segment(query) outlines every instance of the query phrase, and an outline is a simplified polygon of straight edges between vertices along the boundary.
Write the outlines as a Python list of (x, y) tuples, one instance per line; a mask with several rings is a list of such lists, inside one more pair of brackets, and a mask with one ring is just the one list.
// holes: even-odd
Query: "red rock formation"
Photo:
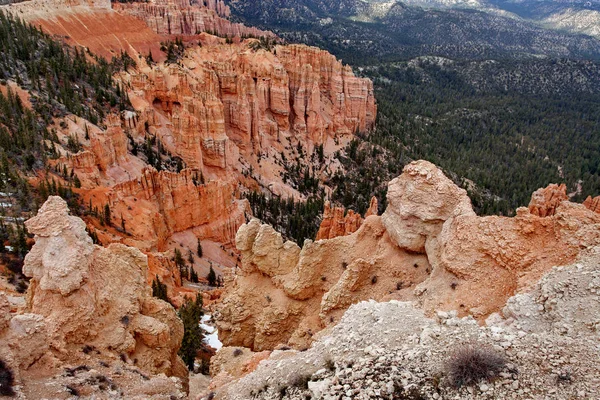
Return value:
[(62, 38), (71, 44), (87, 47), (94, 53), (109, 58), (121, 51), (126, 51), (133, 55), (137, 53), (146, 55), (151, 51), (156, 60), (163, 58), (160, 48), (161, 37), (154, 32), (141, 20), (127, 14), (114, 12), (111, 8), (111, 0), (32, 0), (8, 6), (4, 9), (52, 34)]
[(547, 188), (539, 189), (532, 194), (532, 197), (528, 207), (530, 213), (542, 217), (551, 216), (555, 214), (557, 209), (563, 201), (569, 200), (566, 191), (566, 185), (564, 184), (559, 185), (555, 184), (550, 184)]
[[(323, 218), (316, 236), (315, 240), (330, 239), (335, 237), (348, 235), (358, 230), (363, 222), (363, 218), (352, 210), (348, 210), (346, 216), (344, 207), (334, 207), (332, 208), (329, 201), (326, 201), (323, 214)], [(369, 208), (365, 214), (365, 218), (371, 215), (377, 215), (377, 200), (374, 196), (371, 200)]]
[(355, 77), (350, 70), (326, 52), (302, 45), (276, 46), (274, 53), (250, 50), (245, 42), (238, 45), (212, 46), (190, 49), (184, 62), (185, 68), (175, 65), (142, 70), (129, 76), (128, 80), (135, 93), (132, 100), (141, 117), (137, 127), (137, 135), (144, 135), (144, 124), (148, 123), (151, 133), (155, 133), (170, 152), (181, 157), (189, 167), (199, 168), (206, 167), (230, 168), (236, 164), (238, 151), (248, 159), (254, 159), (258, 153), (272, 149), (280, 153), (286, 151), (286, 144), (292, 141), (306, 143), (310, 148), (342, 135), (352, 135), (355, 131), (369, 129), (374, 123), (376, 112), (372, 83), (368, 80)]
[(112, 6), (120, 12), (130, 14), (143, 21), (157, 34), (166, 36), (171, 35), (195, 35), (202, 32), (209, 32), (223, 36), (233, 37), (250, 36), (266, 36), (275, 37), (273, 33), (252, 27), (248, 27), (240, 23), (234, 23), (226, 19), (230, 13), (229, 7), (221, 0), (211, 0), (198, 3), (187, 0), (154, 0), (149, 2), (116, 3)]
[(591, 210), (595, 212), (600, 213), (600, 196), (593, 198), (589, 195), (583, 203), (584, 206)]
[(236, 183), (224, 181), (211, 181), (204, 184), (199, 183), (199, 170), (186, 169), (179, 173), (164, 171), (158, 172), (152, 168), (145, 168), (139, 178), (116, 185), (108, 190), (99, 190), (97, 203), (103, 204), (103, 195), (111, 207), (115, 225), (119, 226), (121, 217), (125, 222), (125, 228), (136, 240), (153, 242), (159, 251), (164, 251), (167, 239), (174, 233), (192, 229), (198, 237), (213, 239), (218, 242), (226, 244), (232, 241), (238, 228), (245, 220), (245, 213), (249, 213), (247, 201), (237, 200)]

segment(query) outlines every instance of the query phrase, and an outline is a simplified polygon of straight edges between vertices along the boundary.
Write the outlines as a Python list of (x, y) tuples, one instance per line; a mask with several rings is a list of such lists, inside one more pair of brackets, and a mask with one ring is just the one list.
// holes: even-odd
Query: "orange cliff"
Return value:
[[(352, 210), (348, 210), (346, 215), (344, 207), (331, 207), (331, 204), (328, 200), (325, 204), (322, 220), (318, 231), (315, 240), (330, 239), (351, 234), (358, 230), (364, 221), (360, 214), (356, 213)], [(377, 211), (378, 205), (376, 197), (372, 197), (370, 203), (369, 207), (365, 214), (365, 219), (371, 215), (377, 215)]]
[(229, 7), (221, 0), (209, 0), (192, 3), (188, 0), (154, 0), (147, 2), (113, 3), (109, 0), (29, 0), (0, 7), (18, 17), (73, 45), (84, 46), (94, 53), (109, 58), (123, 51), (128, 53), (135, 59), (137, 55), (146, 56), (151, 53), (156, 61), (164, 60), (165, 56), (161, 51), (161, 43), (180, 35), (192, 36), (202, 32), (209, 32), (223, 36), (235, 37), (248, 36), (276, 36), (272, 33), (229, 21)]
[[(249, 162), (261, 152), (281, 154), (290, 143), (302, 142), (310, 148), (342, 136), (350, 137), (356, 130), (366, 131), (374, 124), (376, 109), (372, 83), (368, 80), (355, 77), (350, 70), (325, 51), (302, 45), (275, 46), (272, 52), (262, 50), (252, 51), (246, 42), (240, 44), (197, 47), (189, 49), (180, 65), (157, 66), (134, 72), (124, 79), (132, 88), (131, 99), (142, 119), (148, 122), (150, 133), (157, 135), (169, 151), (183, 159), (188, 166), (197, 168), (214, 167), (221, 169), (236, 167), (239, 158), (238, 153)], [(136, 135), (146, 135), (144, 124), (137, 123)]]
[(159, 35), (181, 35), (188, 36), (197, 34), (201, 32), (207, 32), (230, 37), (254, 36), (256, 37), (265, 36), (276, 37), (273, 33), (252, 27), (248, 27), (240, 23), (234, 23), (226, 19), (230, 14), (229, 7), (221, 0), (212, 0), (197, 2), (192, 2), (188, 0), (154, 0), (147, 2), (117, 3), (113, 4), (114, 9), (133, 16), (146, 22), (147, 26)]

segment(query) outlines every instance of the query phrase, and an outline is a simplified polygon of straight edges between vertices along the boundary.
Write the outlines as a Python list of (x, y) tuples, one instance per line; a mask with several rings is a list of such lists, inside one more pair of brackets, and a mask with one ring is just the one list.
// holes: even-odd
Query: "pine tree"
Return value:
[(180, 267), (184, 265), (184, 261), (180, 250), (177, 248), (175, 248), (174, 255), (174, 260), (177, 266)]
[(111, 226), (111, 212), (109, 204), (107, 202), (104, 207), (104, 215), (103, 215), (106, 225)]
[(166, 284), (162, 283), (159, 278), (157, 274), (156, 276), (152, 283), (152, 292), (153, 296), (170, 303), (169, 298), (168, 300), (167, 288)]
[(199, 278), (197, 273), (196, 272), (192, 266), (190, 269), (190, 281), (194, 283), (198, 283), (199, 282)]
[(194, 370), (194, 364), (197, 352), (202, 346), (204, 336), (202, 330), (199, 325), (199, 322), (203, 314), (202, 307), (202, 296), (198, 294), (195, 301), (187, 297), (185, 298), (185, 302), (180, 308), (178, 314), (184, 325), (184, 334), (179, 352), (179, 354), (190, 371)]
[(203, 256), (203, 250), (200, 239), (197, 239), (197, 253), (198, 257), (202, 258)]
[(211, 264), (210, 268), (207, 278), (209, 286), (217, 286), (217, 276)]

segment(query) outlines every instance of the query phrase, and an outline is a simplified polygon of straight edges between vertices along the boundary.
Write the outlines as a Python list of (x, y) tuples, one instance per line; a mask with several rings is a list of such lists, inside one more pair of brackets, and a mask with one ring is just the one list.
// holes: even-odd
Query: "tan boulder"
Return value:
[(427, 240), (436, 236), (441, 230), (443, 224), (446, 220), (461, 215), (475, 215), (469, 199), (465, 190), (458, 187), (449, 179), (434, 165), (428, 161), (421, 160), (412, 162), (404, 167), (402, 175), (389, 182), (387, 197), (388, 205), (382, 216), (382, 221), (388, 233), (397, 243), (401, 247), (411, 251), (424, 252)]
[(68, 215), (68, 209), (64, 200), (58, 197), (51, 197), (40, 209), (38, 215), (25, 222), (28, 231), (37, 235), (37, 243), (26, 256), (23, 272), (34, 280), (41, 290), (60, 293), (60, 295), (65, 296), (80, 288), (89, 275), (89, 269), (94, 246), (91, 239), (87, 234), (85, 224), (81, 219)]

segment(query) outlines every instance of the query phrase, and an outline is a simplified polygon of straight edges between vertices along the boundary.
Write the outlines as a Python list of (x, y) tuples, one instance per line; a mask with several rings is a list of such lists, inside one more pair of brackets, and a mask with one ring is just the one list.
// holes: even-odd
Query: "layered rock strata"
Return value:
[(155, 0), (148, 2), (116, 3), (113, 7), (118, 11), (132, 15), (146, 23), (148, 27), (161, 36), (182, 35), (194, 35), (204, 32), (209, 32), (220, 36), (237, 37), (251, 36), (258, 37), (276, 37), (273, 33), (252, 27), (248, 27), (240, 23), (234, 23), (228, 20), (230, 13), (229, 7), (221, 0), (212, 0), (199, 2), (186, 0)]

